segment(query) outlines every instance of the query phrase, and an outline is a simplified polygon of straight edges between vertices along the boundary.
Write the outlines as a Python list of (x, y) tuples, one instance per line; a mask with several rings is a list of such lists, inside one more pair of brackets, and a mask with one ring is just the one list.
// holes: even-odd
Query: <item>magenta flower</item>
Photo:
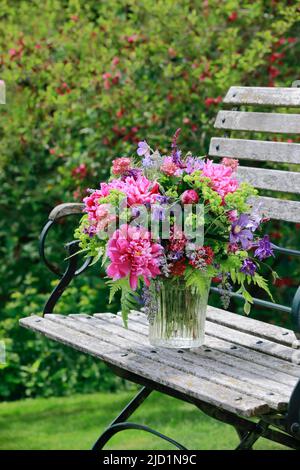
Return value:
[(153, 182), (149, 180), (144, 176), (141, 176), (136, 179), (133, 177), (127, 177), (124, 182), (123, 190), (127, 196), (127, 200), (128, 206), (149, 203), (155, 203), (156, 197), (159, 193), (159, 186), (157, 182)]
[(199, 201), (199, 197), (196, 191), (192, 189), (191, 190), (187, 190), (183, 192), (180, 198), (182, 203), (185, 204), (194, 204), (198, 202)]
[(221, 164), (214, 164), (211, 160), (207, 160), (204, 164), (202, 171), (202, 175), (206, 177), (210, 178), (212, 184), (212, 188), (223, 198), (229, 193), (235, 192), (239, 185), (237, 180), (231, 176), (233, 172), (232, 168)]
[(129, 275), (129, 284), (134, 291), (137, 287), (139, 276), (143, 277), (145, 283), (148, 287), (150, 284), (150, 279), (155, 277), (161, 273), (159, 267), (160, 258), (163, 250), (161, 244), (151, 242), (151, 234), (144, 227), (129, 226), (125, 224), (115, 231), (112, 238), (108, 244), (107, 254), (111, 261), (107, 269), (108, 276), (115, 280), (125, 277)]

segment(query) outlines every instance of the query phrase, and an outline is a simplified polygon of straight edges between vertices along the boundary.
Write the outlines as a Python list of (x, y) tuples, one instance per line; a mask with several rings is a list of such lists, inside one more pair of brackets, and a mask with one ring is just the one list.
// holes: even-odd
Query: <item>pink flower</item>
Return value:
[(97, 232), (99, 232), (105, 230), (109, 225), (110, 224), (116, 220), (116, 215), (111, 213), (111, 208), (112, 208), (110, 204), (100, 204), (96, 209), (97, 228)]
[(175, 174), (178, 169), (178, 167), (174, 162), (172, 158), (173, 157), (165, 157), (163, 163), (161, 167), (161, 171), (165, 173), (166, 175), (171, 176), (175, 175)]
[(228, 215), (228, 220), (231, 222), (235, 222), (238, 218), (238, 214), (237, 210), (230, 210), (229, 212), (228, 210), (227, 217)]
[(138, 277), (142, 276), (146, 285), (150, 285), (150, 279), (160, 274), (159, 263), (160, 257), (163, 249), (160, 244), (151, 242), (151, 234), (144, 227), (129, 226), (125, 224), (115, 231), (111, 240), (109, 240), (107, 254), (111, 261), (107, 269), (107, 274), (114, 280), (120, 279), (129, 275), (130, 286), (134, 291), (137, 287), (138, 281)]
[(149, 180), (144, 176), (140, 176), (136, 179), (131, 176), (127, 176), (124, 182), (124, 191), (127, 197), (127, 202), (129, 206), (140, 204), (150, 203), (151, 204), (156, 202), (156, 197), (159, 192), (159, 186), (157, 182), (153, 182)]
[(202, 171), (202, 175), (209, 178), (211, 181), (211, 185), (214, 190), (223, 198), (229, 193), (235, 192), (238, 187), (238, 181), (231, 176), (233, 172), (231, 168), (227, 166), (220, 164), (214, 164), (211, 160), (207, 160), (204, 165)]
[(196, 191), (194, 190), (187, 190), (185, 191), (184, 191), (180, 198), (182, 203), (185, 204), (191, 204), (196, 203), (199, 201), (199, 197)]
[(122, 157), (114, 160), (113, 161), (112, 173), (115, 175), (121, 175), (128, 171), (131, 167), (131, 160), (130, 158)]
[(221, 164), (231, 168), (233, 172), (234, 171), (238, 168), (239, 162), (237, 159), (229, 158), (224, 157), (221, 161)]

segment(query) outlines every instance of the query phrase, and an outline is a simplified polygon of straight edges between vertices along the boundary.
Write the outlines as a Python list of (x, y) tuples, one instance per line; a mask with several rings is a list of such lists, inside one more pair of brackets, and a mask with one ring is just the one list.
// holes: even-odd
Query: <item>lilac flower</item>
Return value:
[(144, 156), (145, 158), (150, 157), (150, 147), (146, 141), (141, 141), (138, 143), (138, 147), (137, 152), (138, 156)]
[(153, 159), (152, 159), (150, 154), (147, 154), (142, 160), (142, 164), (145, 168), (149, 168), (154, 166), (154, 164)]
[(254, 256), (258, 258), (261, 261), (268, 257), (273, 256), (274, 256), (274, 253), (268, 235), (265, 235), (258, 243), (257, 248), (255, 251)]
[(187, 158), (185, 162), (186, 167), (185, 168), (185, 172), (189, 174), (193, 173), (194, 171), (201, 170), (203, 169), (204, 163), (202, 159), (190, 156), (190, 157)]
[(240, 270), (242, 272), (251, 276), (253, 276), (254, 275), (257, 268), (256, 264), (250, 259), (248, 258), (243, 261), (243, 264)]
[(241, 214), (239, 218), (234, 222), (231, 227), (230, 238), (230, 243), (235, 244), (239, 242), (241, 243), (243, 249), (245, 250), (249, 249), (252, 245), (253, 235), (252, 231), (249, 229), (250, 219), (247, 214)]

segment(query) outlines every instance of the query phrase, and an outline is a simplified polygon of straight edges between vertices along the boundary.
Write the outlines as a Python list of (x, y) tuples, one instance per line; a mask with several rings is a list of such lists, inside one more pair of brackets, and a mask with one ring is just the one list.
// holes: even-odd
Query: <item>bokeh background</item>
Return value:
[[(111, 160), (116, 157), (134, 154), (138, 140), (147, 139), (151, 146), (166, 151), (175, 130), (181, 126), (180, 146), (201, 156), (207, 154), (210, 136), (214, 135), (213, 122), (227, 89), (232, 85), (273, 86), (291, 86), (295, 80), (300, 80), (300, 40), (299, 3), (294, 1), (146, 0), (88, 0), (34, 0), (28, 1), (0, 0), (0, 78), (6, 81), (8, 103), (0, 108), (0, 256), (0, 338), (5, 341), (8, 362), (0, 367), (0, 399), (8, 401), (29, 397), (47, 397), (99, 391), (115, 391), (128, 387), (102, 364), (18, 327), (18, 319), (32, 313), (40, 313), (49, 293), (57, 281), (38, 260), (38, 236), (50, 210), (61, 202), (81, 201), (87, 187), (97, 187), (100, 181), (108, 177)], [(103, 272), (96, 266), (74, 281), (56, 308), (60, 313), (117, 311), (119, 302), (109, 305)], [(278, 257), (272, 262), (281, 277), (273, 288), (277, 300), (289, 304), (299, 280), (300, 268), (296, 260)], [(63, 244), (71, 239), (78, 217), (59, 224), (51, 238), (47, 254), (58, 264), (62, 264), (65, 256)], [(273, 241), (289, 247), (299, 246), (300, 227), (271, 222), (267, 228)], [(285, 315), (255, 309), (252, 315), (275, 323), (289, 325), (289, 320)], [(231, 308), (241, 313), (241, 306), (232, 304)], [(210, 302), (219, 306), (219, 299), (212, 297)]]

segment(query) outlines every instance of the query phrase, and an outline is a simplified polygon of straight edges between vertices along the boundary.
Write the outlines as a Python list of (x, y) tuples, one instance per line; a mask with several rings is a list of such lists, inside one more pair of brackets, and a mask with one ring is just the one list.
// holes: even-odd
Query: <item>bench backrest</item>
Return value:
[[(238, 178), (242, 181), (247, 181), (259, 189), (275, 191), (290, 194), (286, 200), (284, 196), (276, 197), (259, 196), (252, 201), (268, 218), (300, 223), (300, 207), (299, 196), (293, 196), (300, 194), (300, 172), (294, 171), (259, 168), (259, 162), (270, 162), (282, 164), (300, 164), (300, 144), (292, 142), (278, 142), (272, 139), (269, 134), (300, 134), (300, 114), (296, 114), (294, 109), (288, 113), (276, 112), (265, 112), (242, 111), (236, 110), (241, 106), (259, 107), (269, 107), (300, 108), (300, 88), (293, 88), (235, 87), (231, 87), (224, 99), (224, 103), (235, 107), (235, 110), (223, 110), (218, 112), (214, 127), (228, 131), (266, 133), (268, 140), (251, 140), (244, 138), (215, 137), (210, 140), (209, 156), (216, 158), (223, 157), (239, 159), (241, 164), (238, 169)], [(255, 162), (255, 166), (245, 166), (243, 160)]]

